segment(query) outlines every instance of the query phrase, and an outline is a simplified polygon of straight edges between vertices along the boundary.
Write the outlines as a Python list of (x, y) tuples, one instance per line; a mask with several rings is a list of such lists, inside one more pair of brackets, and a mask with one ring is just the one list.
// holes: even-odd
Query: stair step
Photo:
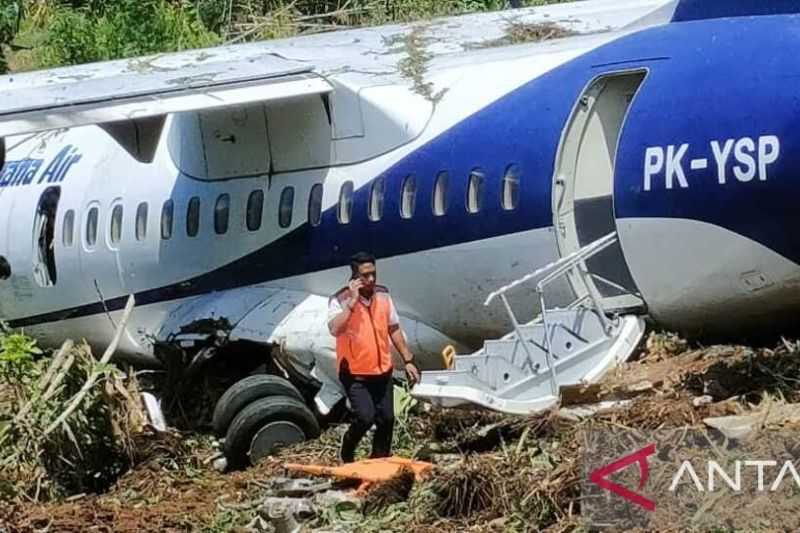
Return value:
[(462, 372), (467, 372), (492, 389), (502, 388), (509, 385), (513, 380), (518, 379), (522, 375), (526, 375), (532, 372), (526, 371), (515, 365), (505, 357), (482, 354), (483, 355), (463, 356), (456, 357), (455, 362), (455, 371)]
[[(509, 413), (531, 413), (552, 406), (557, 399), (557, 389), (554, 394), (551, 369), (547, 365), (546, 351), (528, 340), (530, 359), (517, 337), (487, 341), (481, 350), (472, 355), (455, 357), (455, 369), (423, 373), (422, 380), (412, 391), (414, 396), (442, 405), (453, 406), (462, 403), (476, 403), (485, 407)], [(629, 357), (644, 333), (644, 321), (636, 316), (622, 317), (613, 333), (607, 336), (597, 315), (580, 310), (560, 314), (565, 322), (553, 322), (548, 311), (548, 325), (552, 330), (553, 361), (558, 387), (597, 380), (610, 368)], [(529, 324), (522, 333), (544, 334), (544, 326)]]
[[(586, 266), (586, 260), (619, 242), (617, 234), (611, 233), (552, 263), (536, 270), (491, 294), (487, 299), (486, 306), (498, 295), (503, 301), (514, 325), (519, 322), (506, 298), (507, 291), (525, 283), (537, 281), (537, 290), (542, 296), (542, 316), (519, 327), (500, 339), (487, 341), (480, 350), (469, 356), (456, 357), (454, 369), (423, 373), (420, 383), (413, 388), (412, 395), (433, 403), (450, 407), (470, 403), (509, 413), (530, 414), (558, 404), (561, 386), (593, 382), (601, 378), (609, 369), (628, 358), (633, 352), (644, 334), (644, 320), (639, 316), (627, 315), (612, 319), (607, 318), (596, 287)], [(561, 277), (570, 277), (582, 283), (585, 295), (570, 303), (566, 309), (547, 309), (544, 304), (544, 287)]]
[(446, 370), (442, 371), (428, 371), (424, 372), (426, 381), (437, 386), (446, 386), (454, 384), (465, 387), (472, 387), (483, 388), (487, 384), (481, 380), (473, 373), (468, 370)]
[[(528, 368), (532, 371), (539, 367), (546, 366), (546, 357), (545, 352), (540, 346), (529, 341), (527, 343), (527, 353), (521, 342), (516, 338), (512, 340), (497, 340), (487, 341), (484, 345), (483, 352), (486, 356), (499, 357), (504, 359), (521, 371)], [(530, 354), (531, 361), (529, 361), (528, 351)]]

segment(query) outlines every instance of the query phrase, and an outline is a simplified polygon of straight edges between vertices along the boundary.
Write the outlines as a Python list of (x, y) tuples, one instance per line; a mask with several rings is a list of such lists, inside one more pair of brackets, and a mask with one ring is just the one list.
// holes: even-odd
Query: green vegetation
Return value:
[[(408, 22), (449, 15), (509, 8), (510, 0), (0, 0), (0, 73), (15, 72), (203, 47), (219, 44), (252, 41), (394, 22)], [(560, 2), (565, 0), (522, 0), (521, 5), (537, 5)]]
[(55, 11), (48, 26), (49, 34), (42, 60), (48, 65), (75, 64), (125, 57), (209, 46), (218, 43), (218, 37), (204, 26), (197, 11), (189, 6), (171, 4), (166, 0), (119, 0), (100, 6), (94, 11), (61, 8)]
[(18, 30), (22, 14), (21, 7), (18, 2), (12, 1), (0, 7), (0, 74), (5, 74), (8, 69), (7, 61), (4, 52), (3, 47), (4, 43), (10, 43), (16, 34)]
[[(40, 501), (107, 488), (130, 464), (133, 447), (131, 441), (131, 424), (142, 416), (135, 417), (130, 408), (135, 391), (128, 390), (122, 373), (113, 367), (96, 363), (87, 344), (76, 345), (69, 341), (51, 358), (37, 346), (36, 341), (20, 332), (10, 331), (0, 322), (0, 504), (20, 498), (30, 501)], [(99, 373), (102, 378), (94, 388), (86, 389), (85, 385), (90, 377)], [(72, 411), (64, 411), (74, 403)]]

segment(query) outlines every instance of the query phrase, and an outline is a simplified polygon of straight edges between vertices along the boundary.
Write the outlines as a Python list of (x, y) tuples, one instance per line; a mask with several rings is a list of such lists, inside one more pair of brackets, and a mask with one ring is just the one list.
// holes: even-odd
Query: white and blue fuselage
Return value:
[[(434, 358), (446, 343), (469, 348), (509, 330), (502, 308), (481, 306), (488, 293), (614, 230), (621, 244), (588, 266), (611, 283), (600, 291), (621, 308), (645, 308), (662, 326), (713, 334), (789, 324), (800, 306), (800, 233), (796, 232), (800, 191), (800, 96), (795, 86), (800, 18), (786, 1), (766, 10), (755, 3), (633, 2), (665, 5), (635, 25), (543, 43), (432, 54), (432, 58), (406, 49), (406, 67), (418, 59), (424, 84), (403, 75), (331, 70), (322, 74), (343, 97), (334, 101), (315, 95), (217, 113), (167, 114), (149, 157), (138, 157), (100, 125), (6, 137), (6, 162), (0, 177), (0, 253), (10, 265), (11, 276), (0, 281), (0, 318), (54, 343), (77, 335), (97, 345), (107, 344), (128, 294), (138, 302), (120, 350), (132, 359), (153, 360), (153, 343), (202, 318), (224, 318), (232, 324), (232, 337), (281, 346), (299, 360), (332, 349), (320, 325), (328, 297), (346, 283), (349, 256), (364, 249), (378, 256), (379, 280), (390, 288), (414, 350)], [(256, 45), (297, 61), (340, 56), (376, 29)], [(521, 291), (512, 300), (518, 312), (534, 316), (539, 306), (531, 292)], [(554, 288), (550, 301), (571, 302), (574, 291), (567, 282)], [(49, 236), (41, 198), (58, 199)], [(16, 81), (33, 85), (42, 80), (33, 74)], [(373, 59), (360, 49), (361, 63)]]

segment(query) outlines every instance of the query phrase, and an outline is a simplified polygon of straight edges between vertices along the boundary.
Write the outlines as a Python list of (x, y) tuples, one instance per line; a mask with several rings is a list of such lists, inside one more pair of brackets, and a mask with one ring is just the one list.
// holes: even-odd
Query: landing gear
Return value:
[(218, 401), (214, 414), (213, 425), (216, 433), (225, 435), (224, 453), (229, 468), (240, 468), (257, 463), (282, 447), (318, 437), (320, 433), (320, 426), (314, 414), (304, 402), (302, 396), (292, 384), (280, 377), (269, 375), (259, 375), (246, 378), (233, 385)]
[(218, 401), (213, 416), (212, 425), (215, 432), (220, 436), (224, 436), (235, 416), (247, 405), (259, 399), (272, 396), (284, 396), (294, 398), (302, 402), (303, 398), (295, 386), (285, 379), (273, 375), (261, 374), (247, 377), (237, 382), (228, 389)]
[(283, 396), (275, 396), (260, 399), (244, 408), (234, 419), (227, 431), (224, 448), (225, 454), (230, 466), (235, 468), (244, 466), (248, 463), (255, 464), (260, 460), (272, 454), (280, 448), (319, 436), (320, 430), (318, 422), (308, 407), (296, 399)]

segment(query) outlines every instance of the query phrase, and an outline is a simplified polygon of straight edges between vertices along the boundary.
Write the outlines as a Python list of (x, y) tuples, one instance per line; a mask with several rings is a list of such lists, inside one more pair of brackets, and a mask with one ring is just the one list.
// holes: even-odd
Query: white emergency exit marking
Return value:
[[(702, 157), (691, 159), (688, 165), (690, 171), (707, 170), (713, 161), (716, 167), (717, 184), (724, 185), (734, 180), (745, 184), (754, 180), (767, 181), (769, 177), (769, 167), (779, 159), (781, 152), (781, 143), (777, 136), (767, 135), (756, 138), (746, 137), (736, 139), (712, 140), (709, 144), (711, 157)], [(689, 181), (685, 169), (685, 158), (691, 147), (685, 144), (650, 147), (645, 150), (643, 187), (645, 191), (651, 191), (656, 183), (664, 183), (664, 187), (668, 190), (675, 188), (689, 188)]]

